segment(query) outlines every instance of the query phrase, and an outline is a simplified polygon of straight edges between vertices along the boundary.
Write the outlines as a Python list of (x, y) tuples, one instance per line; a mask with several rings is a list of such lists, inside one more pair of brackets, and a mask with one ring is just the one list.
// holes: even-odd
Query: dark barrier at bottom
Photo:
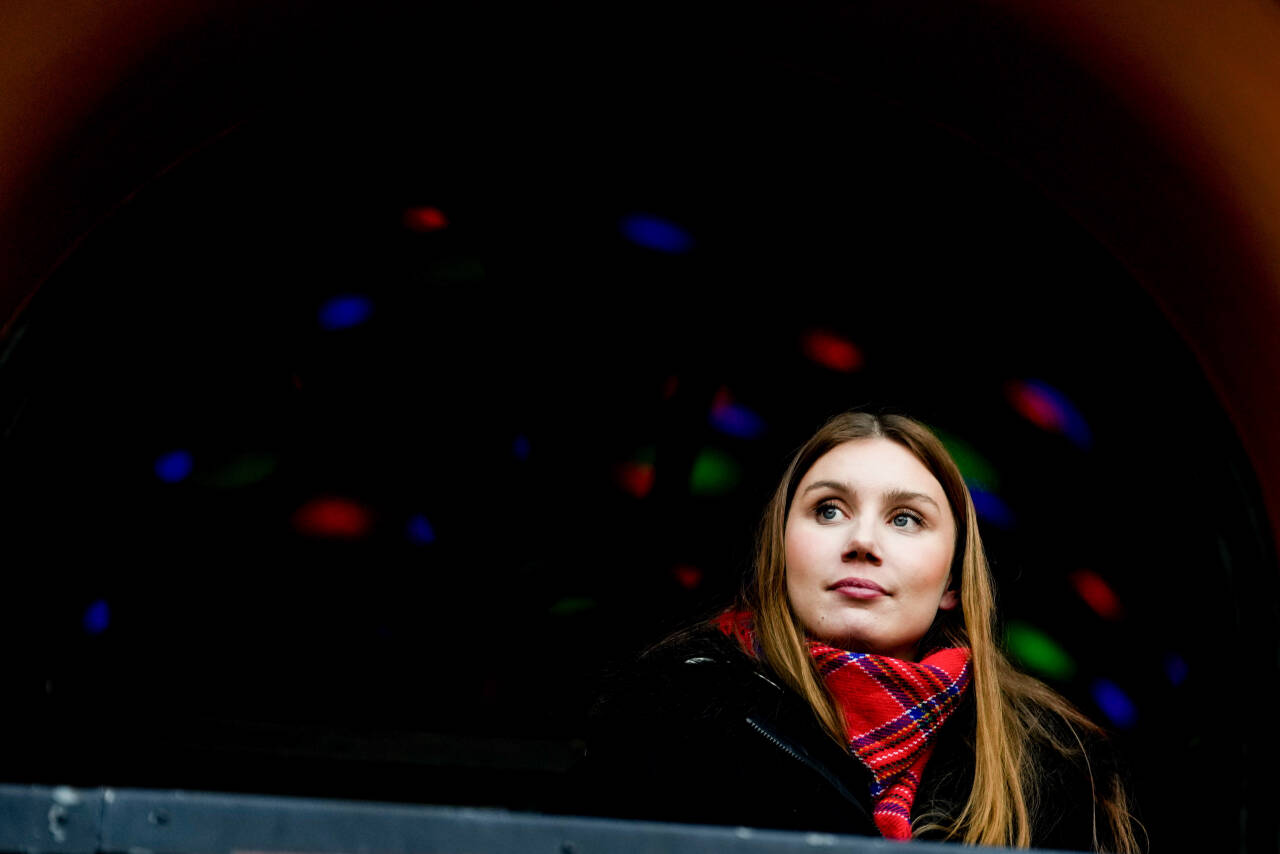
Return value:
[[(584, 854), (660, 852), (667, 854), (822, 852), (902, 852), (903, 843), (853, 836), (536, 815), (488, 809), (357, 803), (343, 801), (171, 791), (0, 785), (0, 851), (71, 854), (163, 852), (170, 854), (218, 854), (274, 852), (301, 854)], [(936, 843), (911, 843), (909, 849), (921, 852), (956, 852), (956, 846)]]

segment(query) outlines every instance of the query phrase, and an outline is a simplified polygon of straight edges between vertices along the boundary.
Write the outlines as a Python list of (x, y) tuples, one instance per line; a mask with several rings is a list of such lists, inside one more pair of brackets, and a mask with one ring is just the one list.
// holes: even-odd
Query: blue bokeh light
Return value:
[(971, 481), (967, 481), (975, 508), (980, 518), (998, 527), (1005, 529), (1012, 528), (1015, 522), (1015, 518), (1011, 509), (995, 494), (982, 489)]
[(1082, 449), (1091, 449), (1093, 442), (1092, 431), (1078, 408), (1064, 393), (1055, 387), (1042, 381), (1031, 379), (1023, 384), (1052, 403), (1060, 420), (1061, 433)]
[(764, 420), (754, 412), (736, 403), (722, 403), (714, 406), (711, 411), (710, 422), (713, 427), (721, 432), (738, 438), (751, 439), (757, 438), (765, 432), (766, 426)]
[(318, 322), (323, 329), (332, 331), (356, 326), (366, 321), (373, 314), (373, 305), (371, 300), (365, 296), (348, 294), (333, 297), (324, 303), (318, 312)]
[(187, 478), (192, 473), (194, 466), (194, 460), (192, 454), (185, 450), (177, 449), (162, 454), (156, 458), (154, 465), (155, 474), (162, 481), (169, 483), (177, 483)]
[(436, 535), (433, 527), (424, 515), (418, 514), (410, 517), (407, 527), (407, 536), (413, 542), (425, 545), (435, 541)]
[(82, 622), (85, 632), (92, 635), (102, 634), (108, 627), (110, 620), (110, 613), (108, 603), (104, 600), (97, 600), (89, 605), (84, 612)]
[(531, 451), (530, 441), (525, 435), (521, 434), (516, 437), (513, 443), (512, 450), (514, 456), (519, 460), (524, 461), (529, 458)]
[(1121, 729), (1131, 728), (1136, 724), (1138, 716), (1137, 708), (1132, 701), (1120, 687), (1111, 681), (1101, 678), (1094, 681), (1092, 688), (1092, 696), (1097, 704), (1114, 726)]
[(692, 249), (694, 241), (687, 231), (675, 223), (649, 214), (636, 213), (623, 217), (620, 223), (620, 229), (623, 235), (634, 244), (653, 250), (674, 254), (685, 253)]
[(1170, 653), (1165, 657), (1164, 666), (1166, 675), (1172, 685), (1179, 686), (1183, 684), (1189, 675), (1189, 669), (1185, 660), (1180, 656), (1174, 653)]

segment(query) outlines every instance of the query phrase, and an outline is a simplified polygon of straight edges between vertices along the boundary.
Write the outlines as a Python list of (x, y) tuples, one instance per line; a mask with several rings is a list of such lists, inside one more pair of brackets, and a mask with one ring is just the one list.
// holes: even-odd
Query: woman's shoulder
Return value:
[(626, 665), (615, 669), (605, 677), (602, 691), (593, 710), (593, 718), (607, 718), (620, 709), (636, 711), (639, 707), (650, 720), (666, 706), (686, 720), (701, 706), (715, 707), (733, 705), (735, 698), (752, 688), (755, 679), (772, 684), (759, 661), (744, 652), (735, 640), (711, 625), (703, 624), (680, 631), (650, 647)]
[(714, 662), (730, 663), (749, 658), (735, 640), (710, 623), (699, 623), (675, 632), (644, 650), (638, 658), (642, 666), (649, 667), (685, 663), (694, 658), (705, 657)]
[(714, 626), (701, 626), (672, 636), (651, 648), (613, 678), (593, 710), (583, 771), (591, 811), (609, 815), (662, 820), (862, 833), (874, 833), (867, 796), (870, 774), (821, 729), (811, 708), (764, 664)]
[(718, 823), (733, 814), (722, 787), (704, 785), (710, 771), (723, 769), (741, 743), (737, 725), (751, 706), (749, 680), (753, 666), (749, 658), (713, 627), (700, 626), (672, 635), (606, 675), (589, 718), (586, 762), (582, 768), (591, 812), (634, 818)]

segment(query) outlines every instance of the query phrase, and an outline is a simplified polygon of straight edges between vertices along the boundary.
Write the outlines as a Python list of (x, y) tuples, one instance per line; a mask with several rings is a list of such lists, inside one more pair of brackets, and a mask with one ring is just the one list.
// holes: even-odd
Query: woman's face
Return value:
[(808, 634), (826, 643), (853, 651), (877, 653), (907, 660), (916, 659), (918, 645), (940, 611), (952, 609), (959, 603), (957, 593), (950, 589), (949, 573), (957, 527), (941, 485), (910, 450), (888, 439), (873, 438), (847, 442), (830, 450), (811, 467), (798, 486), (786, 521), (785, 540), (787, 591), (792, 606)]

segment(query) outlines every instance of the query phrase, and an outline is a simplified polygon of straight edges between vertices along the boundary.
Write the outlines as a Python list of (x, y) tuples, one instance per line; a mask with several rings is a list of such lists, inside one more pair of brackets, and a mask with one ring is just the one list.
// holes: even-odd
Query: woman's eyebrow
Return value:
[(846, 485), (836, 481), (830, 480), (820, 480), (812, 483), (801, 493), (806, 495), (811, 492), (822, 489), (828, 489), (848, 494), (852, 491)]
[(885, 493), (886, 503), (903, 503), (913, 501), (920, 501), (929, 503), (940, 510), (938, 504), (930, 497), (923, 493), (906, 490), (897, 489)]
[[(908, 502), (913, 500), (926, 502), (940, 510), (936, 501), (926, 494), (902, 489), (894, 489), (883, 494), (887, 503), (899, 503)], [(856, 492), (845, 484), (831, 480), (819, 480), (809, 485), (801, 494), (807, 494), (816, 490), (828, 489), (847, 494)]]

